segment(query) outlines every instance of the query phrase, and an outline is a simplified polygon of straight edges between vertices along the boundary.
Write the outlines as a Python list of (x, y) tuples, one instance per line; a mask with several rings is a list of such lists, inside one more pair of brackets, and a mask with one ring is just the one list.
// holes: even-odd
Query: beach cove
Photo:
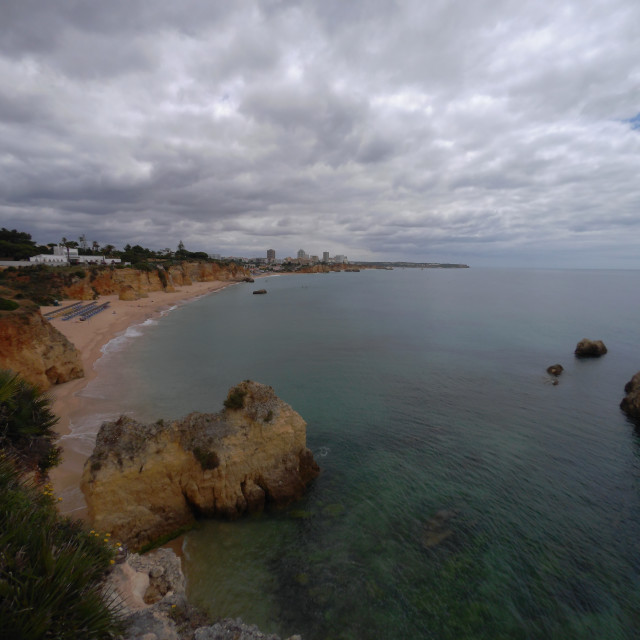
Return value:
[[(55, 430), (60, 436), (59, 444), (63, 449), (61, 464), (49, 473), (57, 494), (63, 498), (59, 507), (61, 513), (84, 518), (84, 502), (79, 491), (79, 483), (85, 461), (90, 453), (85, 445), (78, 448), (78, 440), (73, 436), (71, 425), (92, 414), (91, 400), (78, 395), (97, 375), (95, 365), (104, 354), (105, 347), (131, 328), (159, 318), (170, 310), (200, 297), (220, 290), (235, 283), (226, 281), (194, 282), (173, 292), (155, 291), (137, 300), (127, 301), (118, 299), (118, 295), (99, 296), (98, 304), (109, 302), (109, 308), (85, 321), (74, 319), (67, 321), (55, 317), (50, 323), (63, 334), (80, 352), (85, 375), (81, 378), (53, 387), (50, 391), (53, 401), (53, 411), (60, 418)], [(40, 307), (43, 315), (61, 308), (54, 306)]]

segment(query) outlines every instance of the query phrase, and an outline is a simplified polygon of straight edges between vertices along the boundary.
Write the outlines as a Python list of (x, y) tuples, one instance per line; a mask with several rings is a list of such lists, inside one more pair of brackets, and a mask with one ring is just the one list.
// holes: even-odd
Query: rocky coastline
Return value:
[[(277, 396), (271, 387), (251, 381), (244, 381), (230, 389), (223, 410), (217, 414), (193, 413), (180, 420), (143, 425), (128, 417), (102, 424), (93, 453), (86, 463), (81, 485), (86, 498), (91, 522), (95, 528), (108, 534), (124, 548), (138, 549), (183, 530), (199, 516), (221, 516), (232, 518), (271, 506), (282, 506), (300, 498), (310, 483), (319, 474), (319, 468), (306, 446), (306, 424), (299, 414)], [(179, 559), (171, 549), (162, 548), (143, 555), (121, 555), (105, 582), (105, 592), (115, 598), (125, 618), (128, 630), (123, 640), (279, 640), (278, 636), (263, 633), (256, 627), (237, 620), (227, 619), (211, 624), (188, 603)], [(301, 640), (299, 635), (288, 640)]]
[[(212, 624), (207, 617), (188, 603), (185, 593), (185, 578), (182, 572), (180, 560), (172, 550), (164, 548), (143, 555), (129, 554), (124, 561), (115, 565), (105, 580), (104, 587), (105, 595), (113, 600), (119, 609), (127, 628), (121, 640), (281, 640), (277, 635), (263, 633), (254, 625), (248, 625), (238, 619), (221, 619)], [(293, 635), (286, 640), (301, 640), (301, 636)]]

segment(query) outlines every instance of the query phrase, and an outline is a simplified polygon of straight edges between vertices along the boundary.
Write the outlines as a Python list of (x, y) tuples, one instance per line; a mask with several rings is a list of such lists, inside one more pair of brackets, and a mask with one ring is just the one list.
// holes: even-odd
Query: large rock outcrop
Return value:
[(47, 321), (43, 317), (37, 308), (27, 308), (0, 314), (0, 368), (14, 371), (30, 382), (46, 391), (54, 384), (58, 384), (84, 376), (79, 352), (67, 338)]
[(584, 337), (576, 346), (574, 353), (576, 357), (583, 358), (592, 358), (599, 357), (607, 353), (607, 348), (601, 340), (592, 341)]
[(637, 372), (625, 386), (624, 390), (627, 395), (626, 395), (621, 402), (620, 407), (627, 415), (630, 418), (640, 425), (640, 372)]
[(193, 413), (180, 420), (169, 423), (142, 424), (125, 416), (101, 426), (93, 454), (86, 463), (81, 483), (90, 518), (97, 529), (108, 532), (135, 548), (185, 527), (198, 515), (235, 518), (243, 513), (261, 510), (268, 504), (284, 505), (300, 498), (310, 481), (317, 476), (319, 469), (306, 445), (306, 424), (299, 414), (276, 396), (272, 388), (255, 382), (245, 381), (230, 390), (223, 412), (216, 414)]

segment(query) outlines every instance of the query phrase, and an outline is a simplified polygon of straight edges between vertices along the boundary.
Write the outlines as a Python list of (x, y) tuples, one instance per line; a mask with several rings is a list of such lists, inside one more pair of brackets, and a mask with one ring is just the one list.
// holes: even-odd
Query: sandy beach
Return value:
[[(161, 291), (149, 293), (148, 297), (133, 301), (120, 301), (117, 295), (101, 296), (99, 302), (110, 302), (109, 308), (86, 321), (53, 319), (52, 324), (66, 336), (80, 351), (85, 377), (52, 388), (50, 392), (54, 400), (53, 407), (55, 413), (60, 419), (56, 429), (61, 437), (59, 443), (63, 450), (62, 463), (50, 473), (56, 494), (61, 497), (60, 511), (78, 517), (84, 517), (84, 503), (79, 488), (79, 482), (87, 455), (77, 450), (70, 438), (70, 424), (91, 412), (90, 401), (77, 395), (96, 375), (95, 364), (102, 355), (101, 349), (112, 339), (122, 334), (128, 328), (160, 315), (163, 311), (192, 299), (221, 289), (233, 283), (219, 281), (207, 282), (197, 282), (171, 293)], [(60, 307), (40, 307), (43, 315)], [(65, 300), (63, 306), (73, 303)]]

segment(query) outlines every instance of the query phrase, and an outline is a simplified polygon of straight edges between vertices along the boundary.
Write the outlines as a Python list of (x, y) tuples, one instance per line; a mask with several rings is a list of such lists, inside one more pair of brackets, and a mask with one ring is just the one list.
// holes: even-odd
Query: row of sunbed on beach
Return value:
[(44, 318), (48, 320), (62, 316), (75, 310), (83, 304), (81, 302), (77, 302), (70, 305), (68, 305), (47, 313), (48, 314), (44, 314)]
[(60, 318), (65, 321), (75, 318), (78, 318), (83, 321), (86, 320), (103, 311), (109, 306), (109, 302), (103, 303), (99, 305), (95, 301), (84, 305), (80, 302), (75, 303), (54, 311), (47, 313), (44, 317), (48, 320), (55, 318)]
[(83, 321), (88, 319), (94, 316), (108, 308), (110, 303), (108, 302), (99, 305), (94, 307), (85, 313), (79, 316), (79, 320)]

